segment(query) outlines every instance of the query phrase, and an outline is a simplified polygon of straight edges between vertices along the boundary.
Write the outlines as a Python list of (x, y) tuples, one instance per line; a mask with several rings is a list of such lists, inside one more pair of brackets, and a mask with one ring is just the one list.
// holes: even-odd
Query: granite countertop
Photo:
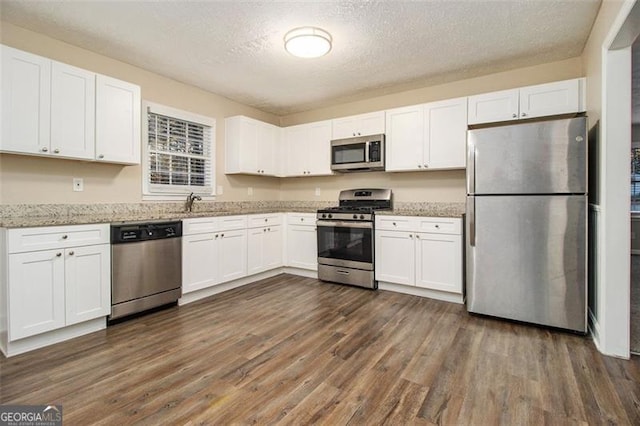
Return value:
[[(250, 214), (263, 214), (287, 212), (302, 213), (314, 213), (320, 208), (336, 204), (329, 202), (268, 202), (205, 202), (194, 205), (194, 212), (184, 212), (184, 203), (145, 203), (93, 204), (71, 205), (64, 204), (50, 205), (14, 205), (0, 206), (0, 227), (9, 228), (124, 222), (168, 220)], [(461, 217), (465, 210), (464, 203), (416, 203), (398, 202), (392, 211), (381, 211), (377, 214), (390, 215), (446, 217)]]

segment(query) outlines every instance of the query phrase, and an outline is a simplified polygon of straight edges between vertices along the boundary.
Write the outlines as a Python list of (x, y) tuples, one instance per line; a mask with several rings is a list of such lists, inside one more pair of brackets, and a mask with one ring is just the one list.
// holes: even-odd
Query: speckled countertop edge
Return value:
[[(262, 214), (287, 212), (298, 213), (314, 213), (320, 208), (335, 205), (335, 202), (285, 201), (259, 201), (255, 202), (208, 202), (196, 204), (193, 212), (184, 212), (184, 203), (125, 203), (103, 204), (36, 204), (6, 205), (0, 206), (0, 227), (9, 228), (125, 222), (187, 219), (191, 218), (251, 214)], [(391, 211), (380, 212), (379, 214), (413, 216), (460, 217), (464, 212), (464, 203), (419, 203), (398, 202)]]

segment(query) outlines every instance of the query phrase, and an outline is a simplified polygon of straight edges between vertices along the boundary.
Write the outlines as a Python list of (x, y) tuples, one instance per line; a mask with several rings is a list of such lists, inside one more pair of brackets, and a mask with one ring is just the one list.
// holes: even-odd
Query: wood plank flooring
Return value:
[(64, 343), (0, 361), (0, 404), (62, 404), (65, 425), (194, 424), (293, 424), (364, 425), (445, 424), (478, 425), (601, 424), (640, 425), (640, 358), (624, 361), (600, 355), (589, 338), (467, 314), (463, 306), (413, 296), (334, 285), (290, 275), (280, 275), (197, 302), (158, 312)]

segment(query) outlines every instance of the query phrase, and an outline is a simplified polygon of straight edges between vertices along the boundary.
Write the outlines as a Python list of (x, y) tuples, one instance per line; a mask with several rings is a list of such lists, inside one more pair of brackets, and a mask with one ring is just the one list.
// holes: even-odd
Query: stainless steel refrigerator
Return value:
[(587, 127), (586, 116), (473, 129), (468, 131), (467, 162), (466, 244), (466, 303), (467, 311), (581, 332), (586, 332), (587, 292), (586, 278), (587, 190)]

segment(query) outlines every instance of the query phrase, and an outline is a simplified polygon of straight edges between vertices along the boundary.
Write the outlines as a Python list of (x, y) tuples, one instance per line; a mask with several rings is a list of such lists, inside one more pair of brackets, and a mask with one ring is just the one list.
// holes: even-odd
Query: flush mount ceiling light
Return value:
[(329, 33), (319, 28), (313, 27), (300, 27), (292, 30), (286, 33), (284, 38), (285, 48), (289, 53), (295, 56), (303, 58), (313, 58), (320, 57), (326, 54), (331, 50), (332, 44), (332, 38)]

